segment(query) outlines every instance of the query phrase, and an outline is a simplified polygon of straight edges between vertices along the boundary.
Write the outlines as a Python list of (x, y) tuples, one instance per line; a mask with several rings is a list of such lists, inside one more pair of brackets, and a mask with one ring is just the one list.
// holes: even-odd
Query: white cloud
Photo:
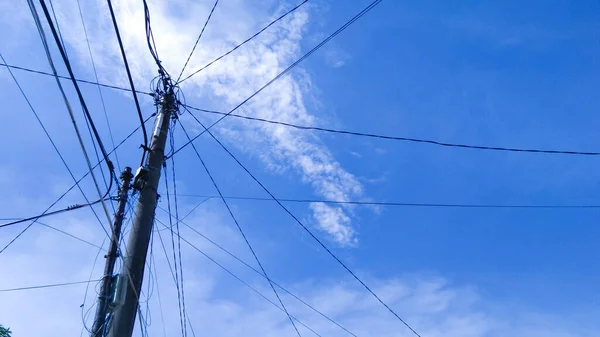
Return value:
[[(256, 39), (184, 83), (183, 88), (189, 103), (209, 102), (223, 109), (231, 108), (247, 97), (295, 60), (301, 53), (300, 45), (310, 20), (308, 8), (302, 8), (265, 32)], [(353, 175), (345, 170), (316, 136), (300, 131), (269, 125), (262, 125), (231, 120), (220, 125), (220, 136), (236, 136), (244, 141), (228, 141), (233, 145), (257, 156), (274, 172), (279, 173), (292, 169), (304, 182), (313, 186), (315, 193), (328, 199), (347, 200), (363, 195), (362, 185)], [(235, 1), (231, 3), (219, 5), (185, 73), (189, 74), (250, 36), (275, 17), (292, 6), (269, 3), (265, 5), (250, 5), (246, 2)], [(152, 23), (159, 54), (167, 68), (176, 76), (174, 69), (180, 69), (191, 49), (209, 9), (209, 2), (185, 4), (185, 10), (173, 10), (171, 3), (150, 1)], [(317, 119), (314, 113), (309, 113), (305, 105), (312, 86), (307, 74), (300, 71), (282, 78), (245, 105), (239, 112), (252, 116), (313, 125)], [(103, 78), (112, 83), (126, 84), (122, 67), (114, 67), (121, 62), (109, 16), (97, 16), (90, 13), (106, 11), (105, 1), (85, 2), (83, 9), (96, 63)], [(146, 46), (142, 6), (137, 0), (115, 2), (115, 9), (122, 35), (137, 83), (146, 83), (157, 73)], [(327, 209), (311, 207), (317, 226), (340, 244), (357, 242), (350, 209), (329, 205)], [(63, 22), (65, 38), (75, 48), (81, 62), (87, 62), (87, 46), (82, 38), (80, 23), (75, 20), (64, 20), (79, 16), (71, 2), (54, 3), (61, 13), (59, 20)], [(177, 1), (175, 8), (184, 4)]]

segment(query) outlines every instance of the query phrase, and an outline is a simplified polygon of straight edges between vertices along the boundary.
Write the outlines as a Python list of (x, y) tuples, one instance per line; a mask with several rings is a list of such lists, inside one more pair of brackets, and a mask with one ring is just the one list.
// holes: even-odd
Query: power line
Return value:
[[(223, 247), (217, 243), (186, 223), (180, 220), (181, 223), (197, 234), (227, 254), (241, 263), (245, 266), (259, 275), (264, 278), (265, 276), (259, 271), (240, 258)], [(340, 324), (331, 318), (312, 306), (285, 288), (274, 281), (273, 280), (273, 284), (282, 290), (290, 295), (303, 304), (329, 321), (336, 325), (351, 335), (356, 337), (356, 335)], [(163, 212), (168, 213), (165, 209), (159, 206), (159, 207)]]
[(123, 45), (118, 26), (115, 15), (113, 9), (111, 0), (107, 0), (108, 5), (111, 17), (116, 34), (116, 35), (123, 60), (131, 89), (142, 129), (143, 135), (143, 151), (140, 166), (144, 165), (145, 154), (148, 147), (148, 138), (146, 130), (144, 126), (144, 121), (140, 106), (131, 73), (125, 51)]
[[(221, 198), (229, 213), (234, 222), (235, 223), (245, 242), (254, 257), (262, 272), (266, 277), (271, 288), (285, 312), (288, 318), (295, 330), (298, 335), (301, 336), (299, 331), (297, 327), (282, 301), (270, 278), (268, 277), (266, 272), (260, 260), (248, 240), (227, 202), (225, 198)], [(218, 194), (222, 196), (220, 189), (217, 184), (200, 155), (193, 143), (191, 143), (192, 147), (206, 172), (210, 179)], [(189, 141), (190, 138), (187, 132), (181, 123), (180, 124), (181, 128)]]
[[(422, 207), (460, 208), (512, 208), (535, 209), (593, 209), (600, 208), (600, 205), (544, 205), (498, 204), (470, 204), (448, 203), (425, 203), (403, 202), (366, 201), (337, 200), (317, 199), (277, 198), (277, 200), (281, 202), (304, 203), (346, 204), (353, 205), (393, 206)], [(275, 201), (271, 198), (236, 196), (224, 196), (225, 199), (236, 200), (269, 201)], [(188, 197), (207, 198), (204, 200), (212, 199), (221, 197), (214, 195), (206, 195), (184, 194), (180, 194), (181, 197)]]
[[(54, 77), (54, 74), (42, 71), (18, 66), (9, 64), (3, 61), (0, 65), (9, 68), (24, 71), (32, 73)], [(122, 91), (131, 92), (131, 89), (116, 86), (92, 81), (79, 79), (75, 79), (75, 81), (82, 83), (99, 86), (103, 87)], [(136, 90), (137, 93), (143, 94), (151, 96), (154, 95), (152, 93)], [(60, 79), (71, 80), (71, 77), (61, 75), (57, 75)]]
[[(338, 29), (327, 37), (297, 60), (273, 78), (251, 95), (245, 99), (226, 114), (210, 125), (207, 129), (208, 130), (234, 112), (277, 80), (286, 74), (296, 66), (315, 52), (328, 42), (347, 28), (353, 23), (379, 4), (383, 0), (375, 0)], [(204, 133), (203, 131), (171, 154), (169, 157), (174, 155), (192, 142)]]
[[(96, 177), (93, 171), (92, 165), (90, 160), (84, 143), (68, 99), (60, 81), (57, 75), (56, 69), (54, 65), (44, 31), (33, 0), (28, 0), (28, 3), (35, 22), (50, 66), (53, 72), (58, 87), (66, 107), (74, 129), (86, 163), (96, 189), (108, 222), (110, 224), (112, 220), (105, 202), (104, 201), (104, 197), (109, 194), (112, 186), (112, 173), (109, 184), (105, 184), (107, 190), (105, 195), (102, 193)], [(91, 124), (89, 121), (88, 126), (88, 131)], [(97, 152), (96, 153), (97, 159), (99, 160)], [(71, 178), (75, 179), (73, 174)]]
[(175, 83), (179, 83), (179, 81), (195, 50), (207, 26), (212, 16), (215, 9), (219, 2), (219, 0), (216, 0), (212, 8), (196, 41), (193, 48), (188, 57)]
[(44, 223), (37, 221), (37, 223), (43, 226), (53, 230), (70, 237), (79, 241), (87, 244), (96, 248), (103, 249), (102, 247), (95, 244), (91, 242), (76, 236), (60, 229)]
[(536, 153), (556, 154), (577, 155), (600, 155), (600, 152), (587, 152), (579, 151), (557, 150), (499, 147), (451, 143), (432, 140), (394, 136), (383, 135), (350, 131), (320, 127), (299, 125), (291, 123), (241, 115), (237, 114), (232, 114), (211, 110), (197, 108), (187, 105), (184, 107), (198, 111), (225, 116), (229, 116), (249, 120), (284, 126), (304, 130), (310, 130), (341, 134), (391, 140), (430, 144), (447, 147), (452, 147), (473, 149), (497, 151)]
[(8, 223), (0, 224), (0, 228), (2, 228), (21, 223), (29, 221), (36, 220), (41, 218), (66, 212), (97, 204), (105, 200), (110, 200), (110, 198), (103, 199), (83, 204), (78, 204), (70, 206), (66, 208), (50, 212), (45, 212), (41, 214), (34, 216), (13, 221)]
[(0, 289), (0, 292), (7, 292), (18, 291), (27, 290), (38, 289), (56, 287), (67, 286), (72, 285), (83, 284), (87, 284), (100, 281), (101, 279), (97, 280), (91, 280), (72, 282), (62, 283), (50, 284), (34, 286), (24, 287), (14, 288), (4, 289)]
[(292, 13), (307, 2), (309, 0), (305, 0), (288, 11), (271, 22), (256, 33), (224, 54), (218, 57), (201, 68), (197, 70), (179, 82), (179, 80), (175, 83), (181, 83), (207, 68), (216, 62), (230, 54), (248, 42), (255, 38), (267, 29), (288, 15)]
[[(276, 203), (288, 214), (332, 257), (351, 275), (381, 304), (411, 331), (416, 336), (421, 337), (416, 331), (389, 306), (367, 285), (348, 267), (318, 238), (314, 234), (311, 230), (307, 227), (289, 210), (274, 196), (272, 192), (268, 189), (237, 159), (235, 155), (231, 152), (207, 129), (195, 116), (190, 113), (198, 123), (236, 162)], [(191, 146), (195, 149), (193, 142)], [(219, 196), (223, 196), (220, 192)]]
[(60, 41), (44, 0), (40, 0), (43, 11), (59, 50), (76, 91), (86, 117), (91, 127), (99, 147), (102, 153), (111, 175), (111, 182), (113, 177), (115, 177), (114, 168), (112, 163), (109, 158), (99, 134), (96, 128), (80, 89), (78, 83), (74, 80), (75, 76), (72, 70), (70, 62), (67, 57), (65, 51), (60, 44)]
[[(235, 274), (227, 268), (214, 259), (208, 255), (203, 251), (189, 241), (183, 237), (180, 239), (186, 243), (195, 250), (204, 256), (210, 261), (219, 267), (237, 280), (244, 285), (281, 311), (286, 313), (286, 311), (255, 288)], [(312, 332), (317, 336), (322, 336), (319, 334), (307, 325), (294, 316), (290, 315), (291, 318)], [(166, 228), (168, 228), (168, 226), (156, 218), (155, 220)], [(262, 273), (261, 275), (266, 278)]]

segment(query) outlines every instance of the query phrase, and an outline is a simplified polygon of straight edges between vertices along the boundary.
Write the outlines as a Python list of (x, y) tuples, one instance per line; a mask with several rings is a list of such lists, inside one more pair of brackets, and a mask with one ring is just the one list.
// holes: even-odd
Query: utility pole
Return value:
[(130, 166), (125, 168), (121, 175), (122, 184), (119, 190), (117, 211), (114, 216), (111, 240), (108, 252), (105, 256), (106, 260), (102, 283), (98, 299), (95, 320), (91, 331), (91, 337), (100, 337), (104, 336), (106, 317), (108, 309), (112, 295), (113, 277), (114, 267), (116, 260), (119, 255), (118, 250), (121, 231), (123, 221), (130, 187), (130, 183), (133, 176)]
[(164, 158), (165, 147), (171, 116), (177, 110), (173, 86), (170, 79), (165, 74), (161, 72), (163, 88), (155, 96), (155, 100), (160, 109), (156, 122), (145, 166), (139, 169), (134, 180), (134, 188), (140, 192), (135, 211), (131, 230), (121, 272), (119, 276), (116, 298), (117, 306), (110, 323), (108, 337), (130, 337), (133, 332), (143, 278), (146, 258), (154, 220), (156, 203), (158, 198), (157, 190)]

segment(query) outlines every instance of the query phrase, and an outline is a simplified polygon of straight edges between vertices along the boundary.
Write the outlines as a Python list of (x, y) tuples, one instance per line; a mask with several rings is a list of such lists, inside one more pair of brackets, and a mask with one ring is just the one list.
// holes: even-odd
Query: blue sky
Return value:
[[(514, 2), (504, 1), (451, 3), (440, 1), (417, 3), (385, 1), (238, 112), (246, 115), (324, 127), (476, 145), (584, 151), (596, 151), (600, 84), (598, 4), (591, 1)], [(595, 336), (599, 326), (594, 318), (599, 312), (599, 209), (467, 209), (399, 207), (349, 207), (285, 204), (424, 336)], [(216, 136), (278, 197), (389, 201), (424, 203), (599, 205), (596, 157), (483, 151), (300, 131), (226, 118), (216, 129)], [(410, 336), (409, 332), (365, 292), (274, 203), (262, 201), (231, 201), (232, 208), (271, 277), (363, 336)], [(294, 15), (182, 85), (188, 104), (198, 107), (228, 111), (364, 7), (368, 2), (310, 1)], [(5, 103), (0, 140), (5, 146), (0, 165), (2, 196), (0, 217), (20, 217), (40, 213), (73, 183), (6, 70), (2, 67), (0, 99)], [(186, 246), (183, 250), (189, 313), (195, 327), (216, 335), (294, 336), (285, 316)], [(8, 273), (0, 274), (0, 288), (77, 281), (101, 276), (102, 258), (91, 271), (97, 249), (36, 224), (0, 257)], [(91, 307), (96, 296), (82, 286), (0, 294), (0, 324), (12, 327), (16, 335), (36, 335), (39, 330), (21, 318), (54, 308), (45, 322), (64, 335), (75, 335), (82, 330), (80, 305), (86, 297), (85, 311)], [(249, 36), (294, 4), (290, 2), (221, 0), (186, 73), (201, 66)], [(169, 4), (149, 1), (159, 54), (171, 72), (178, 74), (213, 3), (179, 0)], [(87, 170), (54, 79), (17, 70), (13, 71), (77, 178)], [(11, 32), (0, 42), (0, 52), (10, 64), (47, 71), (49, 67), (27, 5), (0, 1), (0, 29)], [(104, 1), (81, 4), (100, 82), (128, 86)], [(115, 6), (137, 87), (145, 91), (156, 72), (144, 41), (141, 1), (123, 1)], [(267, 196), (212, 139), (203, 136), (195, 143), (226, 196)], [(249, 262), (253, 261), (221, 201), (209, 200), (186, 221)], [(75, 0), (53, 1), (76, 76), (92, 80), (94, 75)], [(188, 147), (175, 156), (179, 194), (212, 195), (216, 193), (193, 151)], [(130, 95), (102, 88), (114, 141), (119, 142), (139, 124)], [(178, 328), (176, 295), (160, 245), (153, 246), (158, 274), (146, 277), (163, 295), (167, 331)], [(101, 245), (104, 234), (88, 209), (42, 221)], [(183, 234), (272, 298), (268, 284), (185, 228)], [(113, 148), (96, 86), (80, 85), (107, 148)], [(292, 312), (324, 335), (342, 337), (346, 333), (284, 296)], [(119, 162), (137, 169), (141, 136), (137, 133), (118, 150)], [(150, 298), (151, 334), (162, 335), (156, 295)], [(1, 229), (0, 245), (7, 244), (24, 226)], [(189, 211), (202, 199), (179, 196), (181, 213)], [(193, 134), (202, 130), (185, 112), (180, 121)], [(82, 202), (82, 196), (74, 190), (58, 207)], [(142, 109), (147, 117), (155, 110), (149, 98), (142, 98)], [(91, 200), (96, 195), (90, 180), (81, 185)], [(67, 74), (55, 49), (53, 56), (61, 74)], [(174, 131), (177, 145), (185, 142), (181, 129)], [(75, 107), (76, 98), (70, 84), (63, 82)], [(207, 124), (217, 117), (196, 112)], [(85, 125), (80, 111), (75, 111), (81, 128)], [(157, 210), (158, 219), (168, 220), (163, 211)]]

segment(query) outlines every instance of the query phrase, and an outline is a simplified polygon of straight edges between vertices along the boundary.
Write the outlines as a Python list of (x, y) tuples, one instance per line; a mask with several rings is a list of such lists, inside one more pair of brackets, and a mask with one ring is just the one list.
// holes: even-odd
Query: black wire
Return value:
[[(51, 137), (44, 125), (18, 81), (10, 69), (11, 68), (7, 68), (12, 78), (38, 122), (42, 128), (45, 134), (51, 143), (54, 149), (60, 158), (63, 164), (66, 168), (71, 177), (75, 181), (75, 185), (79, 190), (88, 204), (90, 204), (89, 200), (83, 191), (70, 168)], [(14, 238), (6, 245), (0, 250), (0, 254), (3, 252), (23, 234), (32, 226), (35, 221), (33, 221)], [(90, 208), (103, 229), (107, 236), (109, 236), (108, 232), (105, 227), (100, 220), (95, 210), (91, 206)], [(107, 189), (105, 196), (96, 202), (101, 202), (107, 196), (111, 189)], [(0, 58), (5, 64), (6, 62), (2, 54), (0, 52)], [(43, 213), (45, 213), (51, 208), (49, 208)], [(91, 170), (85, 174), (91, 173)], [(112, 179), (111, 182), (112, 185)]]
[[(287, 315), (289, 320), (293, 326), (298, 336), (301, 336), (299, 331), (296, 326), (293, 320), (282, 301), (270, 278), (268, 277), (266, 272), (260, 260), (248, 240), (225, 198), (223, 198), (220, 189), (217, 184), (200, 155), (193, 143), (191, 143), (192, 147), (193, 148), (203, 167), (221, 198), (227, 209), (243, 238), (246, 244), (249, 248), (258, 264), (261, 270), (267, 279), (271, 288), (276, 296), (279, 302)], [(189, 141), (190, 138), (187, 132), (181, 123), (180, 124), (181, 128)]]
[[(238, 261), (256, 273), (264, 278), (265, 276), (258, 270), (243, 260), (220, 245), (200, 232), (189, 225), (182, 220), (180, 220), (181, 223), (200, 236), (218, 248)], [(356, 335), (340, 324), (331, 318), (312, 306), (285, 288), (274, 281), (273, 280), (273, 284), (296, 299), (303, 304), (320, 315), (326, 319), (339, 327), (351, 335), (356, 336)], [(158, 207), (166, 213), (168, 212), (165, 209), (161, 207)]]
[[(174, 158), (172, 156), (171, 161), (171, 166), (173, 182), (173, 190), (176, 225), (178, 244), (179, 271), (181, 282), (181, 296), (183, 311), (183, 324), (186, 337), (187, 335), (187, 324), (186, 313), (187, 313), (185, 301), (185, 288), (183, 271), (181, 249), (181, 245), (179, 220), (178, 201), (177, 190), (175, 164)], [(170, 136), (170, 145), (173, 150), (175, 144), (174, 135), (173, 131), (169, 134)], [(172, 130), (176, 129), (175, 128), (177, 118), (173, 118), (173, 123)]]
[[(41, 214), (13, 221), (8, 223), (0, 224), (0, 228), (2, 228), (29, 221), (36, 220), (45, 217), (62, 213), (70, 211), (97, 204), (103, 201), (107, 201), (113, 198), (106, 198), (100, 200), (84, 203), (86, 204), (76, 204), (63, 209), (58, 210), (50, 212), (45, 212)], [(6, 247), (2, 250), (0, 250), (1, 254)]]
[[(255, 288), (243, 280), (238, 276), (208, 255), (189, 241), (183, 237), (181, 237), (181, 240), (188, 244), (192, 248), (197, 251), (223, 270), (254, 292), (283, 312), (287, 314), (285, 310)], [(314, 330), (294, 316), (290, 315), (290, 317), (312, 332), (318, 336), (322, 336), (314, 331)], [(155, 220), (159, 223), (168, 229), (168, 226), (156, 218)]]
[(98, 132), (94, 124), (80, 89), (78, 83), (74, 80), (75, 76), (74, 75), (69, 61), (65, 53), (65, 51), (60, 44), (60, 41), (44, 0), (40, 0), (40, 3), (44, 12), (45, 16), (62, 57), (78, 96), (80, 102), (84, 110), (84, 112), (92, 128), (94, 135), (102, 153), (108, 168), (111, 175), (111, 179), (110, 180), (112, 185), (112, 178), (115, 177), (114, 167), (108, 156)]
[(169, 74), (166, 70), (162, 65), (160, 60), (158, 54), (152, 31), (151, 24), (149, 8), (146, 0), (143, 0), (143, 3), (145, 15), (145, 20), (146, 38), (149, 50), (159, 69), (159, 73), (161, 71), (165, 74)]
[[(414, 334), (420, 337), (420, 335), (404, 320), (376, 294), (348, 267), (319, 239), (290, 211), (255, 177), (220, 141), (194, 116), (190, 114), (205, 130), (238, 164), (267, 194), (287, 213), (322, 247), (350, 274), (389, 311)], [(224, 200), (221, 193), (219, 193), (220, 197)], [(193, 142), (191, 146), (195, 149)]]
[(134, 84), (125, 51), (123, 45), (118, 26), (115, 15), (113, 9), (111, 0), (107, 0), (108, 5), (111, 17), (116, 34), (125, 67), (136, 107), (143, 133), (143, 138), (144, 144), (143, 151), (140, 166), (143, 166), (146, 153), (146, 149), (148, 148), (148, 138), (146, 130), (144, 126), (144, 120), (136, 92)]
[[(210, 125), (206, 130), (210, 130), (215, 125), (231, 114), (251, 99), (257, 95), (274, 82), (283, 76), (300, 63), (311, 55), (357, 20), (368, 12), (381, 2), (381, 0), (374, 1), (364, 9), (343, 25), (337, 30), (322, 41), (276, 76), (251, 95), (245, 99), (226, 114)], [(171, 154), (172, 156), (191, 143), (205, 132), (203, 131)]]
[(179, 80), (175, 83), (179, 84), (212, 65), (214, 63), (225, 57), (245, 44), (255, 38), (271, 26), (279, 21), (296, 10), (307, 2), (309, 0), (305, 0), (294, 7), (276, 19), (271, 22), (256, 33), (224, 54), (218, 57), (201, 68), (180, 81)]
[[(24, 71), (32, 73), (54, 77), (54, 74), (38, 70), (12, 65), (4, 63), (0, 63), (0, 66), (4, 66), (8, 68)], [(129, 92), (131, 92), (131, 89), (105, 84), (97, 82), (79, 79), (75, 79), (75, 81), (88, 84), (101, 86), (102, 87), (119, 90)], [(152, 93), (136, 90), (137, 93), (143, 94), (151, 96), (154, 95)], [(71, 80), (71, 78), (67, 76), (57, 75), (61, 79)]]
[(235, 114), (230, 114), (222, 112), (197, 108), (187, 105), (184, 107), (198, 111), (226, 116), (230, 116), (249, 120), (262, 122), (305, 130), (310, 130), (349, 135), (383, 139), (431, 144), (441, 146), (484, 150), (501, 151), (535, 153), (556, 154), (579, 155), (600, 155), (600, 152), (587, 152), (579, 151), (557, 150), (535, 149), (520, 148), (498, 147), (450, 143), (424, 139), (411, 138), (396, 136), (389, 136), (376, 134), (366, 133), (335, 129), (300, 125), (279, 121), (270, 120), (266, 119)]
[[(337, 200), (315, 199), (277, 198), (282, 202), (305, 203), (345, 204), (354, 205), (394, 206), (427, 207), (463, 208), (514, 208), (537, 209), (591, 209), (600, 208), (600, 205), (521, 205), (509, 204), (505, 205), (499, 204), (467, 204), (445, 203), (421, 203), (399, 202), (365, 201), (349, 201)], [(226, 196), (223, 198), (234, 200), (272, 201), (272, 198), (236, 196)], [(179, 194), (180, 197), (194, 197), (211, 199), (220, 197), (216, 195), (205, 195), (183, 194)]]
[[(68, 189), (56, 200), (48, 207), (46, 209), (42, 214), (43, 215), (47, 214), (49, 210), (64, 198), (73, 188), (78, 187), (80, 182), (91, 173), (88, 171)], [(0, 255), (4, 251), (22, 235), (37, 221), (32, 221), (29, 225), (20, 232), (0, 251)], [(132, 136), (140, 128), (139, 126), (132, 132), (112, 150), (109, 154), (113, 152)], [(95, 168), (103, 162), (101, 161), (92, 167)], [(144, 121), (146, 122), (155, 115), (153, 114)]]
[[(173, 230), (173, 223), (171, 217), (169, 217), (169, 221), (173, 256), (175, 272), (175, 277), (177, 293), (178, 305), (179, 314), (182, 337), (185, 336), (183, 317), (184, 313), (182, 309), (181, 292), (179, 280), (179, 274), (178, 269), (177, 256), (175, 252), (175, 240), (174, 238), (175, 234)], [(167, 202), (169, 213), (171, 215), (171, 205), (168, 178), (166, 167), (166, 160), (163, 163), (164, 171), (163, 169), (164, 175), (165, 183), (167, 198)]]
[(195, 50), (207, 26), (219, 1), (220, 0), (216, 0), (212, 8), (196, 41), (193, 48), (188, 57), (175, 83), (179, 83), (179, 81)]
[(17, 291), (28, 290), (45, 288), (56, 287), (73, 285), (91, 283), (101, 281), (101, 279), (97, 279), (99, 280), (90, 280), (74, 282), (62, 283), (50, 284), (34, 286), (26, 287), (14, 288), (4, 289), (0, 289), (0, 292), (8, 292)]

